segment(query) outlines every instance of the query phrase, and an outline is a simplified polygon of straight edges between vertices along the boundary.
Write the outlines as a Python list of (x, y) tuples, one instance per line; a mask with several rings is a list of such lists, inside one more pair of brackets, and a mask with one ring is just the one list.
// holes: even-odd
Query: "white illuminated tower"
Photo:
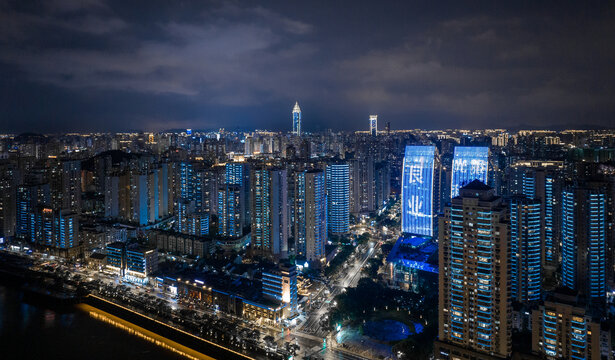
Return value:
[(370, 127), (370, 131), (371, 135), (376, 136), (377, 134), (377, 121), (378, 115), (370, 115), (369, 120)]
[(302, 135), (301, 134), (301, 110), (297, 101), (294, 106), (292, 111), (293, 119), (293, 133), (298, 136)]

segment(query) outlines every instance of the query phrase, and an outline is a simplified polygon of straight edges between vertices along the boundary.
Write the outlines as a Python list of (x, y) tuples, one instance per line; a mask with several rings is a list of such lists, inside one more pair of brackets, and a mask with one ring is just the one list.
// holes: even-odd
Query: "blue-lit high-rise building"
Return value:
[(378, 115), (370, 115), (369, 117), (370, 133), (372, 136), (376, 136), (377, 134), (377, 125)]
[(279, 169), (263, 167), (251, 170), (250, 184), (251, 196), (251, 251), (253, 255), (277, 259), (286, 257), (288, 250), (288, 232), (287, 173), (285, 169)]
[(325, 177), (322, 170), (311, 170), (297, 173), (295, 177), (296, 178), (295, 191), (295, 234), (296, 250), (297, 254), (318, 265), (325, 258), (325, 246), (327, 239), (327, 202), (325, 181)]
[(194, 201), (184, 200), (186, 199), (180, 199), (177, 203), (177, 212), (176, 216), (177, 220), (176, 226), (176, 230), (181, 233), (188, 233), (188, 226), (187, 222), (189, 221), (189, 215), (194, 213)]
[(539, 200), (528, 198), (524, 196), (514, 196), (509, 199), (510, 233), (510, 248), (511, 252), (510, 273), (511, 295), (514, 300), (523, 303), (541, 300), (542, 268), (541, 257), (542, 253), (541, 242), (541, 204)]
[(294, 106), (292, 111), (293, 123), (293, 134), (300, 136), (302, 130), (301, 125), (302, 127), (301, 120), (301, 110), (299, 105), (297, 101)]
[(250, 174), (248, 164), (241, 162), (230, 162), (225, 165), (225, 183), (229, 185), (235, 185), (239, 187), (238, 209), (234, 210), (238, 212), (240, 217), (239, 222), (241, 228), (248, 226), (250, 219), (250, 206), (249, 202), (250, 196)]
[(429, 236), (434, 236), (434, 221), (435, 217), (434, 204), (434, 188), (435, 146), (406, 146), (402, 172), (402, 207), (401, 218), (402, 232), (416, 235)]
[(295, 254), (299, 256), (305, 256), (306, 248), (305, 235), (306, 237), (305, 216), (306, 209), (305, 186), (305, 171), (298, 171), (293, 175), (294, 181), (293, 208), (293, 233), (295, 244)]
[(186, 200), (194, 200), (195, 189), (194, 188), (194, 171), (192, 163), (188, 162), (181, 162), (179, 168), (179, 191), (180, 197)]
[(553, 161), (531, 161), (523, 160), (512, 164), (508, 170), (506, 179), (508, 184), (507, 188), (510, 195), (523, 195), (530, 198), (534, 198), (541, 201), (541, 221), (542, 235), (544, 245), (542, 258), (544, 270), (551, 272), (555, 271), (559, 265), (560, 221), (561, 217), (560, 214), (561, 178), (563, 167), (563, 162)]
[(38, 205), (49, 205), (51, 200), (49, 184), (39, 184), (35, 185), (23, 185), (17, 187), (16, 200), (16, 236), (22, 238), (30, 236), (29, 231), (30, 225), (30, 217)]
[(488, 177), (488, 167), (489, 147), (476, 147), (456, 146), (454, 150), (454, 156), (452, 166), (451, 199), (458, 196), (460, 188), (474, 180), (478, 180), (486, 184)]
[(342, 234), (349, 231), (349, 214), (350, 210), (349, 187), (349, 164), (332, 164), (327, 166), (326, 171), (326, 178), (328, 223), (329, 232), (333, 234)]
[(197, 236), (201, 237), (209, 235), (209, 213), (200, 211), (192, 213), (186, 216), (185, 225), (185, 229), (184, 233), (190, 235)]
[(501, 198), (495, 195), (494, 190), (477, 179), (460, 189), (460, 195), (451, 199), (451, 204), (440, 219), (439, 230), (439, 325), (438, 340), (434, 343), (436, 359), (490, 359), (509, 358), (512, 352), (512, 328), (510, 324), (512, 312), (510, 289), (510, 275), (509, 260), (510, 256), (507, 209)]
[(38, 205), (29, 215), (28, 236), (30, 240), (38, 245), (59, 250), (66, 250), (71, 249), (79, 245), (79, 223), (77, 214), (68, 210), (55, 210), (44, 206)]
[(242, 236), (241, 196), (242, 188), (238, 185), (228, 184), (218, 189), (218, 234), (225, 237), (237, 238)]
[(592, 300), (601, 300), (605, 298), (607, 289), (607, 250), (608, 212), (607, 208), (608, 200), (608, 186), (605, 182), (596, 181), (567, 186), (562, 193), (562, 286), (576, 291)]

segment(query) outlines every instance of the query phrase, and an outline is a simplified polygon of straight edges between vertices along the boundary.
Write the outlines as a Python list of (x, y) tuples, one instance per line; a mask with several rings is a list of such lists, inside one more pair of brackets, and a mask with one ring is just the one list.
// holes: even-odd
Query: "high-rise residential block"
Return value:
[(225, 165), (225, 183), (231, 185), (235, 185), (239, 187), (239, 207), (237, 208), (240, 218), (240, 226), (243, 227), (249, 226), (250, 216), (250, 206), (249, 202), (250, 198), (250, 172), (247, 163), (239, 162), (230, 162)]
[(218, 233), (220, 236), (237, 238), (242, 236), (242, 221), (241, 204), (242, 192), (243, 190), (240, 185), (226, 184), (218, 190)]
[(327, 210), (328, 214), (328, 222), (329, 232), (333, 234), (342, 234), (349, 231), (350, 192), (349, 185), (349, 164), (331, 164), (326, 167)]
[(552, 272), (559, 266), (560, 245), (561, 203), (561, 180), (563, 173), (563, 163), (555, 161), (540, 161), (519, 161), (511, 165), (507, 173), (508, 194), (513, 195), (523, 195), (530, 198), (535, 198), (541, 202), (541, 237), (544, 244), (542, 257), (543, 267)]
[(511, 353), (511, 305), (509, 281), (510, 272), (509, 259), (510, 254), (508, 232), (507, 209), (500, 197), (495, 196), (494, 190), (477, 179), (461, 188), (459, 195), (451, 200), (451, 204), (440, 218), (439, 231), (439, 326), (438, 339), (435, 344), (435, 358), (440, 359), (455, 359), (469, 357), (480, 359), (507, 358)]
[(323, 171), (319, 170), (311, 170), (301, 172), (296, 174), (295, 210), (295, 237), (297, 254), (303, 256), (309, 261), (321, 266), (320, 262), (325, 258), (325, 247), (327, 236), (327, 204), (325, 178)]
[(251, 208), (251, 244), (253, 255), (277, 258), (286, 257), (288, 249), (287, 174), (286, 170), (261, 167), (251, 171), (250, 185), (251, 196), (250, 200)]
[(610, 231), (608, 221), (609, 217), (608, 200), (609, 194), (607, 182), (598, 181), (589, 181), (566, 186), (562, 193), (562, 285), (596, 301), (601, 301), (605, 299), (607, 290), (607, 256)]
[(511, 293), (513, 300), (523, 303), (539, 301), (541, 297), (542, 277), (542, 263), (541, 258), (542, 254), (541, 233), (541, 201), (520, 195), (512, 197), (508, 200), (510, 219), (510, 248), (511, 254), (510, 271)]
[(532, 352), (539, 355), (543, 358), (551, 360), (560, 359), (608, 360), (613, 358), (611, 342), (611, 336), (608, 326), (603, 326), (599, 318), (595, 317), (585, 304), (581, 301), (575, 292), (558, 291), (548, 297), (546, 301), (537, 308), (532, 311)]

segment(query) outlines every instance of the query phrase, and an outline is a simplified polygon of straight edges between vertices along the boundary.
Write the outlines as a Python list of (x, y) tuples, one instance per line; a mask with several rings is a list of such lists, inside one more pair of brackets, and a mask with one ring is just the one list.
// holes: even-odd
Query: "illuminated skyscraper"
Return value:
[(418, 235), (430, 236), (434, 236), (434, 181), (435, 146), (406, 146), (402, 172), (402, 232)]
[(607, 237), (608, 226), (607, 219), (609, 215), (607, 208), (608, 187), (605, 183), (597, 181), (580, 185), (576, 184), (566, 187), (562, 193), (562, 286), (575, 290), (593, 300), (601, 300), (606, 296), (607, 268)]
[(378, 115), (370, 115), (369, 120), (370, 129), (370, 133), (372, 136), (376, 136), (377, 134), (377, 121)]
[(324, 259), (325, 253), (325, 247), (327, 236), (327, 203), (325, 181), (324, 173), (320, 170), (311, 170), (296, 173), (295, 208), (295, 239), (298, 254), (304, 256), (309, 261), (319, 262)]
[(293, 119), (293, 134), (300, 136), (301, 134), (301, 110), (299, 105), (297, 101), (294, 106), (292, 111)]
[(374, 169), (375, 171), (374, 158), (372, 155), (362, 153), (355, 156), (357, 157), (351, 160), (349, 169), (350, 179), (350, 212), (357, 216), (373, 213), (376, 209), (375, 196), (374, 197), (375, 183)]
[(238, 185), (234, 185), (228, 184), (221, 187), (218, 191), (218, 234), (222, 236), (236, 238), (242, 236), (241, 207), (241, 194), (242, 188)]
[(456, 146), (454, 150), (454, 155), (452, 167), (451, 199), (458, 196), (460, 188), (474, 180), (478, 180), (486, 184), (488, 176), (488, 165), (489, 147), (474, 147)]
[(327, 206), (329, 231), (334, 234), (339, 234), (349, 232), (349, 213), (350, 209), (349, 188), (349, 164), (332, 164), (327, 166), (326, 173), (327, 198), (328, 202)]
[(435, 346), (435, 358), (440, 359), (457, 359), (468, 358), (481, 359), (508, 358), (512, 352), (511, 305), (509, 287), (509, 250), (507, 210), (500, 197), (495, 196), (495, 190), (477, 180), (461, 188), (459, 196), (452, 199), (451, 204), (440, 218), (439, 233), (439, 334)]
[(374, 202), (376, 209), (374, 210), (378, 210), (382, 209), (389, 199), (391, 192), (391, 167), (389, 161), (382, 161), (374, 165)]
[(4, 241), (7, 240), (15, 235), (16, 223), (16, 199), (18, 179), (18, 171), (12, 166), (7, 166), (0, 164), (0, 241)]
[(250, 219), (249, 193), (250, 185), (250, 174), (248, 165), (246, 163), (238, 162), (230, 162), (225, 165), (225, 180), (226, 184), (239, 186), (239, 202), (237, 210), (240, 215), (240, 224), (241, 228), (248, 226)]
[(179, 169), (179, 193), (180, 197), (186, 200), (194, 200), (195, 189), (194, 188), (195, 183), (194, 178), (193, 164), (189, 162), (181, 162)]
[(542, 259), (544, 268), (550, 271), (554, 271), (559, 265), (559, 253), (560, 225), (561, 217), (560, 212), (561, 208), (560, 204), (561, 186), (560, 180), (563, 163), (554, 161), (518, 161), (510, 167), (507, 178), (508, 184), (508, 192), (512, 195), (525, 195), (526, 197), (538, 199), (541, 203), (541, 227), (544, 246)]
[(250, 185), (251, 193), (251, 232), (252, 236), (251, 240), (253, 253), (257, 255), (276, 258), (285, 257), (288, 250), (288, 226), (287, 193), (287, 174), (286, 170), (261, 167), (251, 171)]
[(541, 295), (542, 274), (541, 257), (541, 204), (539, 200), (529, 198), (522, 196), (516, 196), (509, 199), (511, 251), (510, 277), (511, 283), (511, 295), (513, 299), (523, 303), (541, 300)]
[(31, 241), (39, 245), (57, 249), (71, 249), (79, 244), (79, 223), (77, 214), (68, 210), (54, 210), (48, 207), (42, 206), (37, 206), (30, 215), (29, 236)]
[(176, 230), (181, 233), (188, 233), (188, 229), (189, 215), (194, 213), (194, 201), (190, 201), (185, 199), (180, 198), (177, 203), (177, 208), (176, 215), (177, 219), (176, 226)]
[(30, 216), (34, 211), (37, 205), (46, 205), (50, 204), (50, 189), (49, 184), (39, 184), (35, 185), (23, 185), (17, 187), (16, 202), (16, 236), (21, 238), (29, 236)]
[(306, 238), (305, 215), (306, 209), (305, 186), (305, 171), (299, 171), (294, 174), (294, 189), (293, 200), (294, 204), (293, 209), (294, 209), (293, 220), (293, 226), (295, 245), (295, 249), (296, 255), (305, 256), (306, 248)]

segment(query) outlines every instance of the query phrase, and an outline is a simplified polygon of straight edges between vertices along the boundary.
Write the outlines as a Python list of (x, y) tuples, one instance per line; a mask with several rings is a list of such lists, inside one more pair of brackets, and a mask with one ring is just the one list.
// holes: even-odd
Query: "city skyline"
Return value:
[(0, 356), (1, 360), (99, 358), (104, 359), (397, 360), (615, 360), (615, 26), (615, 2), (570, 2), (348, 1), (151, 0), (147, 2), (112, 0), (0, 0)]

